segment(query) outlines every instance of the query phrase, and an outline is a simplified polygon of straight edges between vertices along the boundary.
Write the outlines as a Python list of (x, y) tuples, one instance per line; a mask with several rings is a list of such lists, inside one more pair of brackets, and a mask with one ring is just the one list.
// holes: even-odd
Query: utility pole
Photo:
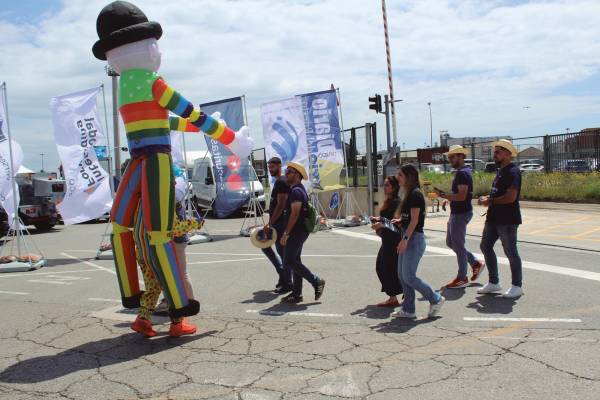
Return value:
[(429, 111), (430, 121), (430, 147), (433, 148), (433, 143), (432, 126), (432, 117), (431, 106), (431, 102), (428, 102)]
[(385, 112), (386, 126), (387, 150), (389, 154), (391, 150), (390, 123), (390, 110), (389, 95), (385, 94), (384, 97), (385, 109), (384, 114)]
[(118, 108), (118, 78), (116, 78), (120, 75), (109, 66), (107, 66), (106, 69), (108, 76), (110, 76), (112, 80), (113, 113), (113, 133), (115, 172), (116, 178), (120, 180), (121, 176), (121, 149), (120, 142)]
[(394, 103), (393, 80), (392, 74), (391, 55), (389, 40), (387, 17), (386, 5), (385, 0), (382, 0), (382, 8), (384, 31), (387, 63), (388, 79), (390, 104), (391, 108), (392, 123), (393, 135), (393, 147), (395, 148), (398, 142), (397, 133), (395, 108)]

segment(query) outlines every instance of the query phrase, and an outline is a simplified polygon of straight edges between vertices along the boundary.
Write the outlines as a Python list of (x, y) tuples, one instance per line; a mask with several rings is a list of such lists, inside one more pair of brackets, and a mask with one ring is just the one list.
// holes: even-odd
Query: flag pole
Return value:
[(110, 136), (108, 132), (108, 121), (106, 105), (106, 98), (104, 85), (103, 82), (100, 86), (102, 91), (103, 103), (106, 134), (108, 153), (108, 159), (109, 157), (108, 164), (109, 182), (113, 201), (115, 196), (115, 192), (113, 174), (111, 165), (113, 161), (112, 151), (111, 147)]
[[(20, 257), (21, 253), (21, 245), (20, 240), (22, 236), (21, 232), (19, 219), (18, 215), (17, 192), (18, 188), (16, 182), (15, 175), (13, 169), (13, 159), (12, 140), (9, 119), (9, 112), (7, 99), (7, 95), (6, 82), (3, 82), (1, 86), (3, 90), (4, 104), (9, 148), (9, 152), (10, 164), (9, 166), (11, 182), (13, 191), (13, 195), (14, 213), (12, 222), (16, 233), (17, 253)], [(31, 264), (31, 257), (28, 262)]]

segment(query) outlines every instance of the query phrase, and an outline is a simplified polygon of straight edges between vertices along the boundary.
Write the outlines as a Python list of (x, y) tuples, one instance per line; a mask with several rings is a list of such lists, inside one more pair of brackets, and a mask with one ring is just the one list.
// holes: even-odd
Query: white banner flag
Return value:
[(15, 141), (11, 140), (13, 154), (12, 173), (11, 178), (10, 157), (10, 152), (8, 136), (8, 130), (5, 105), (4, 102), (4, 93), (0, 93), (0, 203), (5, 210), (8, 216), (8, 220), (11, 228), (14, 228), (15, 204), (13, 197), (16, 197), (17, 208), (20, 201), (18, 190), (14, 193), (12, 180), (16, 174), (22, 163), (23, 159), (23, 153), (19, 144)]
[(187, 166), (185, 161), (184, 148), (184, 133), (177, 131), (171, 131), (170, 135), (171, 141), (171, 152), (174, 168), (176, 201), (181, 202), (184, 198), (187, 192), (188, 179), (187, 172)]
[[(301, 98), (296, 97), (289, 99), (268, 103), (261, 106), (262, 121), (266, 156), (267, 160), (273, 157), (279, 157), (282, 161), (282, 166), (285, 167), (289, 161), (297, 162), (303, 165), (308, 172), (309, 170), (305, 124)], [(309, 181), (304, 181), (305, 186), (309, 185)]]
[(96, 106), (96, 98), (100, 90), (99, 88), (91, 89), (53, 98), (50, 104), (53, 120), (54, 132), (58, 153), (62, 163), (66, 182), (66, 190), (64, 199), (58, 206), (59, 211), (63, 218), (65, 224), (74, 224), (98, 218), (111, 209), (112, 201), (109, 176), (99, 163), (94, 148), (104, 137), (97, 113)]

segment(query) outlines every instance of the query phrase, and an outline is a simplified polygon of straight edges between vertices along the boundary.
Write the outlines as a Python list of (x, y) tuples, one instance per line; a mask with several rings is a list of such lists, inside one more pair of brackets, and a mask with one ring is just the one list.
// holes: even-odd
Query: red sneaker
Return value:
[(131, 329), (141, 334), (145, 337), (150, 338), (148, 337), (153, 337), (157, 335), (156, 331), (153, 329), (151, 321), (144, 319), (139, 316), (137, 316), (136, 320), (131, 324)]
[(172, 337), (179, 337), (185, 335), (190, 335), (196, 333), (197, 329), (196, 325), (191, 324), (186, 321), (188, 320), (184, 318), (178, 323), (171, 323), (169, 334)]
[(450, 289), (454, 289), (463, 288), (469, 286), (469, 283), (467, 279), (463, 279), (455, 278), (455, 279), (446, 285), (445, 288)]
[(477, 261), (477, 263), (473, 266), (472, 267), (472, 271), (471, 282), (473, 282), (477, 281), (482, 271), (485, 267), (485, 263), (482, 261)]
[(399, 305), (399, 303), (397, 299), (388, 299), (387, 301), (381, 302), (377, 304), (377, 307), (398, 307)]

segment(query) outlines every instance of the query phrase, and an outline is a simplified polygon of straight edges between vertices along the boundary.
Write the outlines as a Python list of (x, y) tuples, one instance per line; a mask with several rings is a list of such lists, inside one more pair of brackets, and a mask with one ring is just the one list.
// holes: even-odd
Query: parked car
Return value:
[[(213, 202), (216, 197), (216, 186), (214, 182), (214, 174), (211, 155), (207, 154), (203, 157), (190, 158), (188, 155), (188, 169), (192, 165), (191, 174), (189, 181), (191, 189), (191, 197), (198, 208), (208, 208)], [(238, 174), (243, 177), (249, 177), (249, 181), (246, 186), (250, 189), (244, 188), (240, 190), (240, 195), (249, 195), (252, 189), (263, 210), (265, 207), (265, 198), (264, 189), (252, 165), (240, 166)], [(249, 202), (241, 208), (246, 208), (250, 205)]]
[(582, 159), (573, 159), (569, 160), (566, 160), (564, 163), (563, 169), (568, 172), (591, 172), (591, 170), (590, 166), (586, 160)]
[(517, 165), (532, 164), (538, 164), (543, 166), (545, 164), (544, 160), (540, 159), (524, 159), (520, 160), (516, 163)]
[(492, 173), (496, 173), (498, 169), (498, 168), (497, 164), (494, 162), (486, 162), (484, 168), (484, 172)]
[(429, 164), (424, 167), (426, 168), (422, 168), (423, 171), (437, 173), (443, 174), (449, 172), (450, 169), (448, 165), (446, 167), (442, 164)]
[(465, 165), (466, 165), (470, 166), (473, 171), (483, 171), (485, 168), (486, 163), (483, 161), (479, 159), (474, 159), (469, 158), (465, 159)]
[(9, 227), (8, 216), (6, 212), (2, 206), (0, 206), (0, 237), (3, 237), (7, 235), (9, 231)]
[(542, 165), (533, 163), (531, 164), (521, 164), (519, 167), (521, 171), (522, 174), (529, 173), (539, 173), (544, 172), (544, 168)]
[(41, 173), (37, 174), (31, 174), (17, 175), (16, 179), (18, 184), (20, 197), (19, 212), (19, 216), (24, 225), (34, 225), (38, 231), (47, 231), (51, 229), (60, 222), (60, 217), (57, 211), (56, 204), (61, 201), (64, 196), (65, 188), (65, 181), (56, 178), (56, 174), (50, 174)]

